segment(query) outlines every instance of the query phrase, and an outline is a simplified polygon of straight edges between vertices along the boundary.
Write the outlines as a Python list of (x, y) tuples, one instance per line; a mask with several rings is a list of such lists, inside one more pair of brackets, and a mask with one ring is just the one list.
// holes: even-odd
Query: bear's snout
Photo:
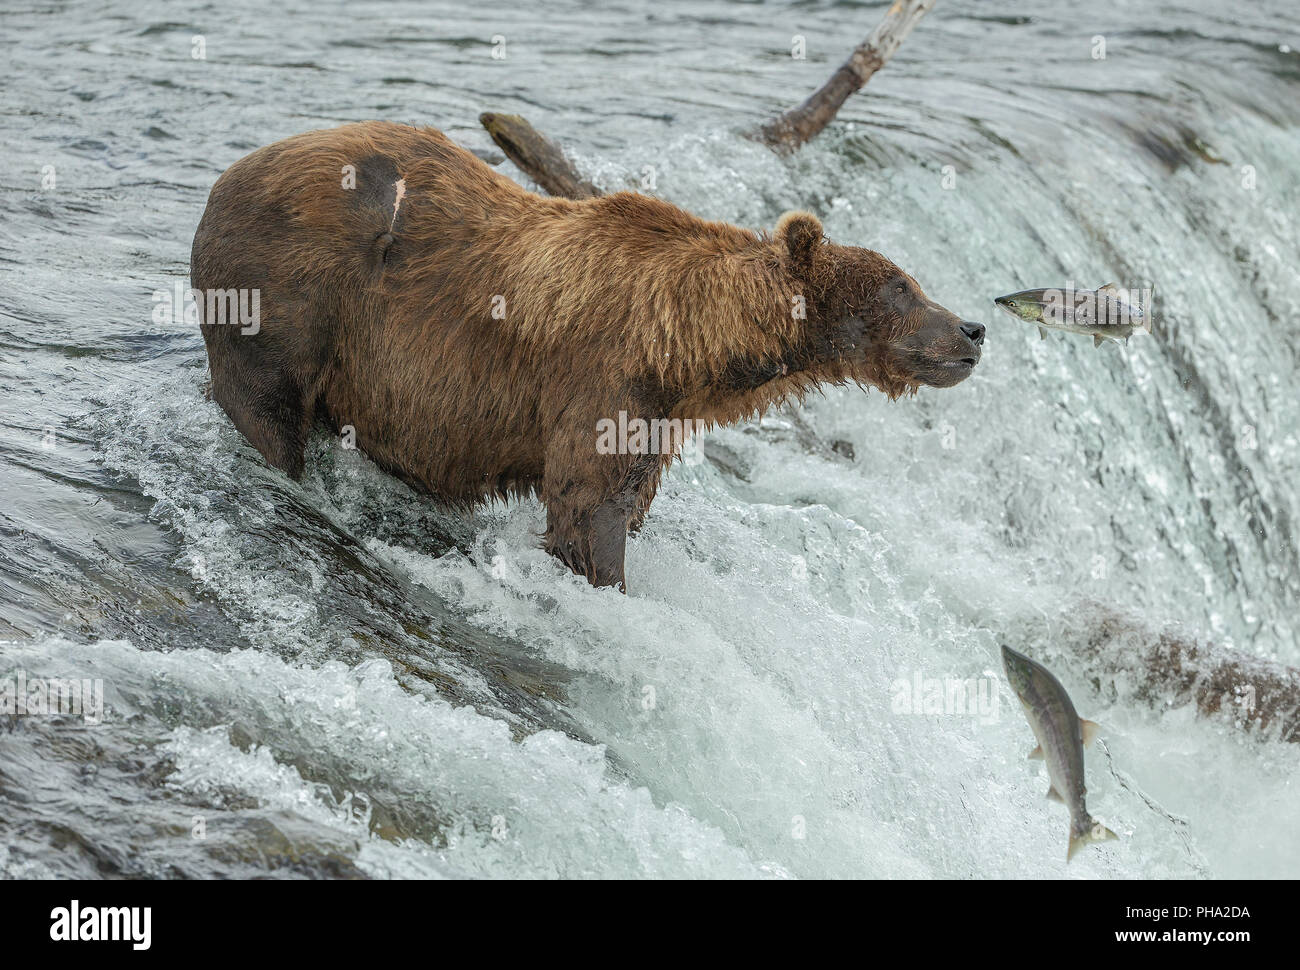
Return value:
[(960, 325), (961, 332), (977, 347), (981, 346), (984, 340), (985, 332), (985, 328), (982, 324), (971, 322), (962, 322)]

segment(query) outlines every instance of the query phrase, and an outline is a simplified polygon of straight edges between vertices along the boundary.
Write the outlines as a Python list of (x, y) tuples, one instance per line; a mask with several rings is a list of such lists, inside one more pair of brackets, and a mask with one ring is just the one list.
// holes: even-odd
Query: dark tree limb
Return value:
[[(896, 0), (882, 21), (865, 41), (856, 48), (825, 85), (800, 105), (761, 127), (753, 136), (780, 154), (791, 154), (819, 133), (834, 117), (845, 101), (887, 63), (922, 16), (933, 7), (935, 0)], [(604, 194), (581, 175), (557, 145), (539, 132), (523, 116), (488, 112), (480, 115), (480, 121), (494, 141), (515, 164), (550, 195), (573, 199), (593, 198)]]
[(825, 128), (850, 96), (864, 86), (871, 77), (887, 63), (920, 19), (933, 7), (935, 0), (895, 0), (884, 19), (864, 42), (858, 46), (825, 84), (800, 105), (787, 111), (758, 130), (755, 136), (779, 154), (791, 154)]
[(1173, 633), (1153, 631), (1103, 605), (1093, 603), (1078, 612), (1063, 646), (1070, 659), (1103, 695), (1137, 701), (1158, 710), (1194, 703), (1198, 714), (1289, 742), (1300, 742), (1300, 671), (1286, 665)]
[(590, 181), (584, 179), (558, 146), (533, 128), (524, 118), (518, 115), (484, 113), (478, 118), (493, 140), (512, 161), (550, 195), (572, 199), (594, 198), (602, 194)]

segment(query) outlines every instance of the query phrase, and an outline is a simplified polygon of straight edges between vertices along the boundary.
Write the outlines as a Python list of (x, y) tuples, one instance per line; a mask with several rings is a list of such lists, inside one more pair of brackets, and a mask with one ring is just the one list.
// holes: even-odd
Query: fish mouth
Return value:
[(1042, 291), (1024, 291), (996, 297), (993, 301), (996, 307), (1020, 321), (1034, 324), (1041, 323), (1044, 317), (1044, 302), (1042, 296)]
[(993, 301), (998, 308), (1004, 312), (1020, 320), (1025, 319), (1019, 311), (1017, 301), (1011, 296), (997, 297)]

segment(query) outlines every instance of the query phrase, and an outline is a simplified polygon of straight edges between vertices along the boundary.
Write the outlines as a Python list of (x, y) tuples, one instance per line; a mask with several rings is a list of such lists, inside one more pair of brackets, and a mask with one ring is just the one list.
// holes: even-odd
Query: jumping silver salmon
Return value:
[(1021, 702), (1038, 744), (1028, 757), (1044, 759), (1051, 783), (1047, 798), (1065, 803), (1071, 813), (1067, 862), (1079, 849), (1088, 844), (1118, 838), (1115, 834), (1089, 816), (1085, 802), (1084, 747), (1090, 744), (1097, 730), (1097, 724), (1080, 719), (1064, 687), (1045, 667), (1004, 645), (1001, 649), (1004, 667), (1011, 686)]
[[(1038, 326), (1041, 338), (1045, 338), (1047, 328), (1093, 336), (1095, 346), (1100, 346), (1103, 340), (1126, 340), (1137, 330), (1151, 331), (1149, 315), (1141, 305), (1121, 299), (1119, 289), (1113, 282), (1094, 290), (1076, 290), (1071, 283), (1063, 288), (1053, 288), (1026, 290), (995, 298), (994, 302), (999, 308), (1017, 318)], [(1151, 291), (1146, 289), (1141, 295), (1149, 303)]]

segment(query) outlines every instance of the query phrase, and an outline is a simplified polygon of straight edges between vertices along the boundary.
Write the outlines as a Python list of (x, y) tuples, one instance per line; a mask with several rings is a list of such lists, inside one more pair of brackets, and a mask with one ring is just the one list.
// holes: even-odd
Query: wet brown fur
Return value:
[[(820, 223), (808, 213), (787, 213), (770, 235), (700, 219), (664, 201), (625, 192), (579, 202), (532, 195), (432, 129), (372, 122), (299, 135), (260, 149), (233, 165), (215, 184), (194, 241), (191, 272), (195, 289), (260, 289), (260, 329), (255, 335), (206, 319), (203, 327), (216, 399), (268, 461), (296, 478), (302, 472), (304, 443), (316, 416), (355, 429), (356, 445), (381, 466), (451, 505), (537, 493), (548, 509), (546, 548), (597, 585), (622, 585), (625, 532), (639, 524), (672, 455), (599, 455), (595, 424), (604, 417), (687, 418), (709, 425), (734, 423), (825, 383), (860, 382), (898, 396), (925, 381), (927, 362), (967, 352), (949, 332), (957, 318), (926, 300), (913, 280), (876, 252), (824, 242)], [(930, 325), (937, 335), (904, 354), (897, 347)], [(493, 318), (494, 297), (504, 297), (504, 319)], [(355, 187), (343, 187), (349, 165), (355, 172)], [(802, 296), (807, 317), (793, 312)]]

